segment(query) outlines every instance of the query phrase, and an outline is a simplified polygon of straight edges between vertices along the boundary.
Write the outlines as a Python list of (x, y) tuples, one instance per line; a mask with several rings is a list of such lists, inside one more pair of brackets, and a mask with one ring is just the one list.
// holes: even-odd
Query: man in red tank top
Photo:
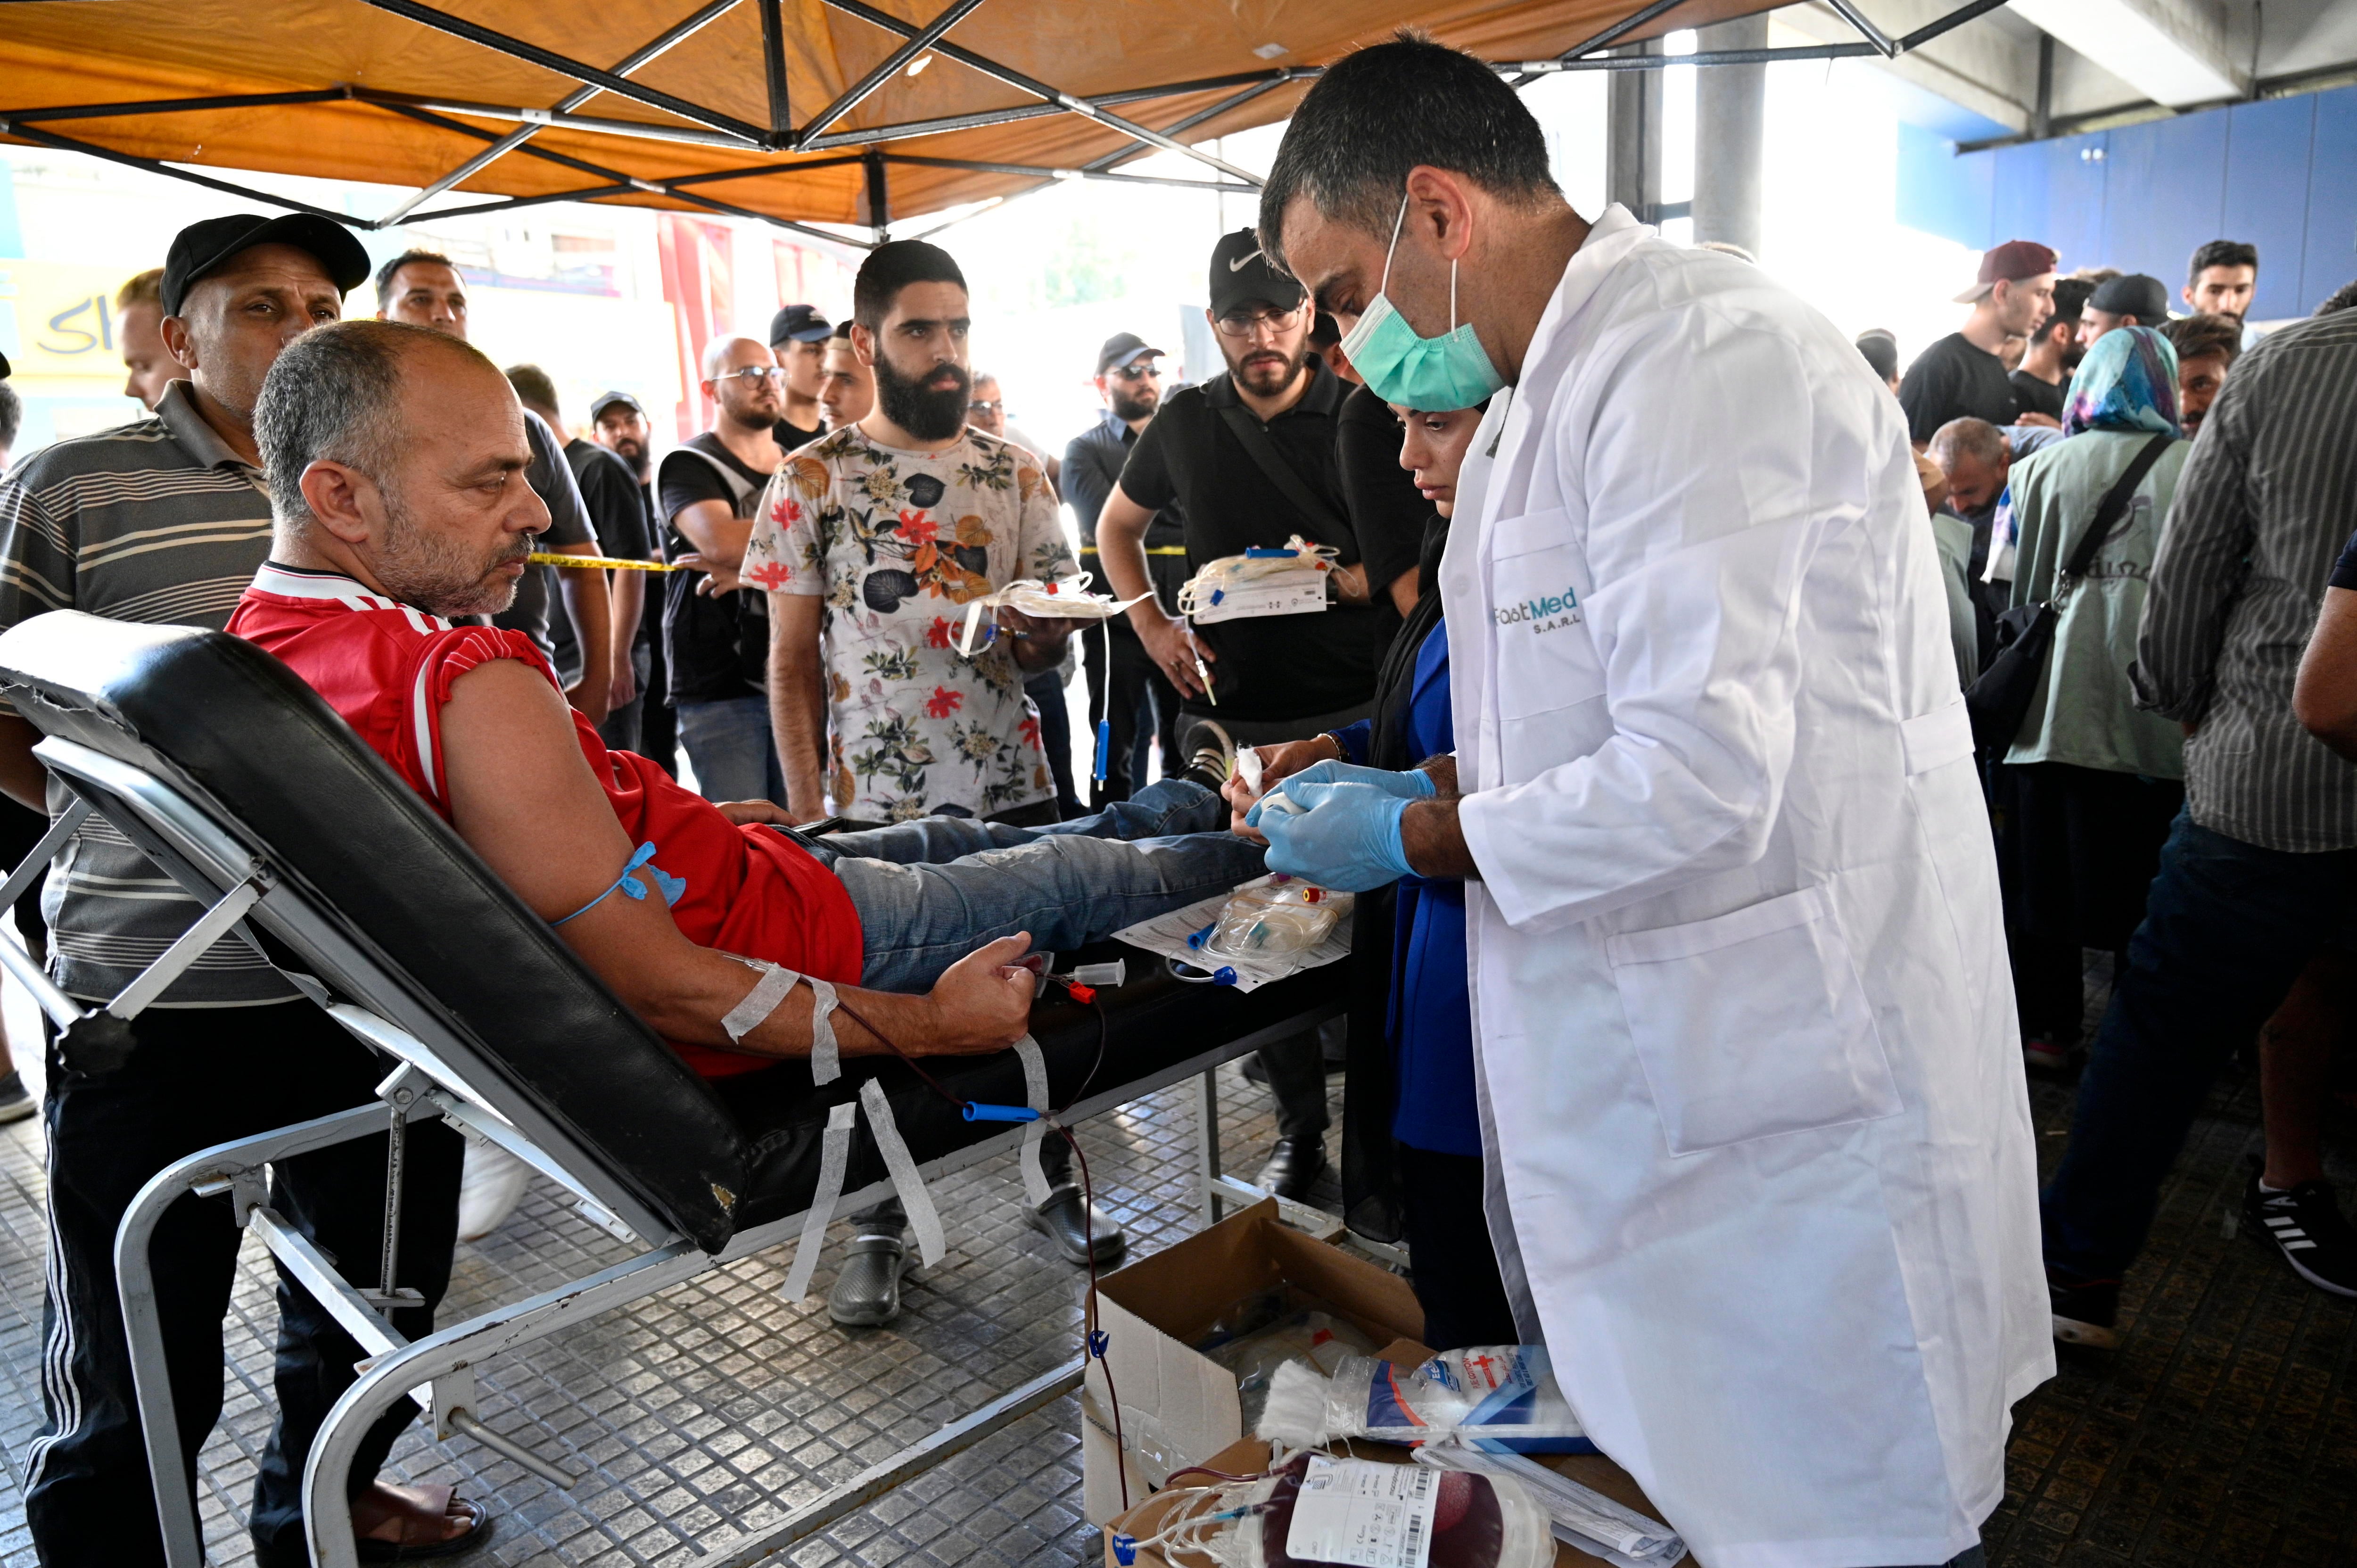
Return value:
[[(1017, 962), (1034, 944), (1066, 950), (1258, 875), (1261, 849), (1228, 832), (1212, 756), (1200, 779), (1173, 780), (1101, 817), (1039, 830), (942, 818), (829, 839), (803, 839), (768, 801), (709, 804), (634, 754), (610, 751), (567, 706), (539, 650), (520, 635), (457, 622), (506, 605), (548, 513), (523, 480), (530, 455), (517, 403), (496, 367), (463, 342), (392, 323), (348, 322), (314, 331), (284, 353), (264, 390), (255, 419), (274, 505), (274, 552), (230, 624), (301, 674), (642, 1017), (706, 1078), (729, 1079), (812, 1051), (817, 980), (847, 1004), (833, 1017), (839, 1049), (852, 1056), (899, 1048), (910, 1056), (996, 1052), (1025, 1034), (1033, 980)], [(791, 987), (748, 972), (748, 961), (786, 971)]]

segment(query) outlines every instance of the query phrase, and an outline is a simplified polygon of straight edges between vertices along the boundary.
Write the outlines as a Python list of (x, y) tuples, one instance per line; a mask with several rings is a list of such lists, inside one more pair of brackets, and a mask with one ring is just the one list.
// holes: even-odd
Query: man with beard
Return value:
[(1934, 342), (1910, 364), (1899, 388), (1899, 401), (1908, 415), (1911, 440), (1920, 453), (1940, 427), (1954, 419), (1971, 416), (1999, 426), (2047, 417), (2021, 413), (2019, 397), (1997, 352), (2008, 335), (2034, 335), (2050, 312), (2058, 259), (2054, 250), (2035, 242), (2013, 239), (1984, 252), (1975, 285), (1955, 297), (1973, 307), (1960, 330)]
[(2058, 278), (2054, 285), (2051, 313), (2042, 327), (2031, 332), (2028, 352), (2007, 379), (2015, 390), (2019, 413), (2039, 414), (2060, 423), (2071, 377), (2086, 351), (2078, 341), (2082, 313), (2095, 285), (2080, 278)]
[(678, 735), (706, 800), (765, 799), (786, 805), (785, 778), (771, 739), (766, 673), (769, 647), (768, 608), (759, 591), (740, 591), (732, 572), (742, 562), (763, 492), (785, 456), (773, 435), (783, 403), (772, 350), (754, 338), (724, 337), (708, 343), (703, 358), (703, 387), (714, 408), (712, 427), (667, 454), (658, 472), (659, 514), (665, 519), (664, 551), (673, 563), (689, 556), (711, 576), (690, 571), (667, 575), (662, 629)]
[[(228, 935), (128, 1023), (134, 1045), (125, 1060), (94, 1059), (66, 1041), (50, 1045), (47, 1103), (48, 1259), (42, 1387), (47, 1421), (25, 1455), (26, 1516), (37, 1553), (47, 1563), (160, 1564), (164, 1559), (113, 1273), (118, 1220), (152, 1175), (199, 1149), (368, 1102), (385, 1070), (380, 1059), (301, 997), (246, 941)], [(152, 415), (120, 429), (52, 445), (0, 479), (0, 628), (63, 607), (119, 618), (222, 628), (269, 550), (272, 509), (253, 424), (266, 371), (300, 335), (339, 317), (343, 294), (368, 279), (368, 256), (345, 227), (309, 215), (232, 215), (195, 223), (174, 237), (158, 289), (162, 339), (189, 378), (167, 382)], [(94, 819), (70, 842), (48, 886), (51, 976), (67, 993), (93, 1004), (115, 996), (194, 924), (198, 906), (117, 833)], [(248, 1525), (263, 1568), (308, 1563), (300, 1485), (309, 1444), (363, 1352), (308, 1292), (282, 1284), (275, 1368), (278, 1418), (261, 1462)], [(242, 1232), (219, 1205), (175, 1204), (151, 1243), (167, 1377), (189, 1453), (222, 1408), (221, 1337)], [(271, 1205), (330, 1254), (376, 1257), (384, 1205), (385, 1145), (366, 1139), (275, 1164)], [(400, 1334), (426, 1335), (451, 1266), (462, 1140), (438, 1122), (410, 1131), (397, 1284), (422, 1292), (422, 1305), (388, 1314)], [(485, 1514), (445, 1487), (369, 1485), (354, 1498), (355, 1527), (371, 1552), (457, 1550), (487, 1529)], [(0, 785), (24, 806), (64, 805), (31, 749), (39, 732), (12, 712), (0, 716)], [(404, 1402), (371, 1430), (354, 1465), (355, 1483), (372, 1477), (415, 1409)]]
[[(541, 565), (527, 572), (512, 604), (497, 624), (527, 633), (566, 677), (567, 700), (598, 724), (608, 711), (613, 652), (611, 609), (605, 573)], [(461, 275), (446, 255), (411, 249), (389, 260), (377, 272), (378, 318), (426, 328), (467, 341), (469, 328), (469, 304)], [(551, 512), (553, 522), (538, 547), (542, 552), (596, 556), (604, 549), (554, 432), (529, 412), (525, 422), (536, 456), (527, 479)]]
[[(1298, 283), (1271, 265), (1250, 228), (1219, 240), (1209, 265), (1209, 314), (1228, 366), (1227, 374), (1173, 393), (1139, 438), (1098, 519), (1097, 541), (1112, 591), (1124, 599), (1146, 594), (1151, 582), (1145, 538), (1155, 513), (1176, 502), (1181, 510), (1189, 573), (1253, 547), (1282, 547), (1293, 534), (1340, 551), (1328, 606), (1321, 612), (1231, 618), (1194, 629), (1148, 597), (1127, 612), (1149, 657), (1182, 695), (1189, 718), (1216, 724), (1239, 745), (1274, 745), (1345, 727), (1369, 714), (1380, 658), (1400, 621), (1389, 602), (1371, 607), (1340, 471), (1338, 413), (1350, 388), (1309, 348), (1313, 311)], [(1259, 1053), (1280, 1108), (1278, 1142), (1257, 1183), (1289, 1198), (1302, 1197), (1326, 1165), (1323, 1136), (1329, 1122), (1319, 1047), (1311, 1035)]]
[[(1105, 778), (1095, 785), (1094, 804), (1125, 799), (1145, 778), (1149, 745), (1158, 737), (1167, 772), (1178, 769), (1178, 693), (1157, 669), (1125, 616), (1110, 622), (1105, 635), (1083, 637), (1083, 659), (1093, 721), (1106, 725)], [(1107, 410), (1098, 424), (1068, 444), (1062, 465), (1065, 493), (1079, 523), (1082, 565), (1105, 587), (1097, 542), (1098, 519), (1129, 454), (1161, 404), (1161, 351), (1125, 331), (1108, 339), (1100, 349), (1094, 382)], [(1154, 514), (1144, 542), (1159, 604), (1171, 609), (1187, 575), (1184, 527), (1175, 505)]]
[[(661, 630), (662, 605), (658, 600), (645, 605), (640, 628), (648, 651), (647, 671), (640, 711), (638, 751), (673, 776), (676, 775), (676, 715), (672, 704), (668, 665)], [(634, 395), (609, 390), (590, 403), (592, 440), (622, 459), (636, 478), (651, 523), (655, 516), (651, 453), (651, 432), (642, 407)], [(653, 544), (658, 556), (663, 548), (659, 528)], [(646, 591), (659, 595), (662, 585), (658, 583)]]
[[(743, 555), (742, 580), (769, 591), (772, 635), (768, 686), (791, 815), (803, 822), (834, 812), (886, 823), (944, 815), (1030, 827), (1057, 821), (1057, 805), (1038, 717), (1022, 687), (1027, 675), (1059, 665), (1076, 622), (998, 611), (996, 638), (967, 658), (956, 650), (971, 601), (1021, 577), (1054, 581), (1077, 572), (1047, 478), (1029, 452), (968, 426), (968, 295), (962, 271), (944, 250), (919, 242), (892, 242), (870, 252), (855, 279), (852, 348), (874, 376), (877, 404), (866, 417), (795, 453), (772, 484)], [(844, 1325), (877, 1325), (897, 1315), (905, 1216), (893, 1202), (855, 1218), (855, 1250), (829, 1298), (830, 1316)], [(1125, 1244), (1120, 1230), (1102, 1215), (1088, 1218), (1059, 1160), (1047, 1171), (1054, 1193), (1029, 1216), (1075, 1262), (1108, 1258)]]

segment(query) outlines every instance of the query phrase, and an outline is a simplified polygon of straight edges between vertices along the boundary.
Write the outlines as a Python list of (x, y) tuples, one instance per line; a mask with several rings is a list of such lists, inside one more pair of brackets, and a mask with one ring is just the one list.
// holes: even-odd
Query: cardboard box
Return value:
[(1103, 1366), (1090, 1360), (1082, 1398), (1085, 1518), (1101, 1525), (1123, 1509), (1123, 1474), (1132, 1505), (1144, 1498), (1176, 1469), (1201, 1463), (1245, 1436), (1235, 1376), (1193, 1348), (1226, 1308), (1256, 1293), (1289, 1284), (1320, 1299), (1379, 1345), (1415, 1338), (1422, 1330), (1422, 1312), (1408, 1283), (1390, 1272), (1282, 1224), (1274, 1201), (1262, 1201), (1168, 1249), (1099, 1282), (1099, 1326), (1107, 1336), (1106, 1359), (1119, 1402), (1119, 1444)]

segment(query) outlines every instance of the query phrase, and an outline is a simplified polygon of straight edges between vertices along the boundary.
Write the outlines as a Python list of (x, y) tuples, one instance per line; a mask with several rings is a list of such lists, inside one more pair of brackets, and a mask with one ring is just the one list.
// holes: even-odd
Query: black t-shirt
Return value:
[(1935, 341), (1910, 367), (1901, 382), (1898, 397), (1908, 416), (1910, 438), (1924, 443), (1943, 425), (1957, 418), (1976, 417), (1996, 426), (2014, 423), (2018, 410), (2016, 391), (1998, 357), (1975, 347), (1959, 332)]
[(781, 418), (772, 426), (772, 436), (781, 452), (790, 453), (820, 438), (824, 434), (823, 427), (803, 428)]
[[(758, 591), (741, 590), (716, 597), (695, 592), (705, 575), (683, 570), (665, 575), (663, 632), (673, 702), (709, 701), (761, 694), (765, 692), (769, 630), (765, 596)], [(694, 437), (663, 457), (657, 478), (666, 553), (672, 559), (694, 549), (672, 521), (687, 507), (700, 501), (721, 500), (738, 520), (754, 518), (770, 477), (745, 465), (709, 431)], [(738, 482), (732, 486), (715, 464), (722, 465)]]
[[(536, 415), (525, 411), (528, 441), (533, 456), (526, 472), (527, 482), (551, 511), (551, 525), (533, 541), (535, 551), (553, 551), (561, 546), (599, 545), (571, 470), (549, 426)], [(525, 632), (541, 649), (568, 683), (579, 678), (579, 657), (556, 581), (556, 567), (528, 564), (510, 607), (490, 618), (495, 627)], [(564, 633), (561, 643), (554, 634), (559, 628)]]
[(1343, 403), (1339, 422), (1340, 478), (1348, 504), (1348, 517), (1362, 556), (1371, 596), (1379, 603), (1389, 599), (1388, 585), (1404, 572), (1418, 566), (1423, 538), (1435, 510), (1417, 488), (1411, 473), (1399, 463), (1405, 432), (1390, 407), (1362, 385), (1352, 391)]
[(2068, 382), (2049, 383), (2025, 370), (2017, 370), (2007, 377), (2018, 399), (2017, 420), (2020, 413), (2040, 413), (2060, 421), (2064, 410)]
[[(651, 560), (656, 558), (644, 490), (625, 461), (616, 454), (576, 437), (563, 449), (605, 554), (619, 559)], [(632, 648), (649, 647), (652, 616), (642, 612)]]
[[(1228, 375), (1172, 393), (1131, 450), (1119, 479), (1124, 494), (1147, 509), (1181, 507), (1189, 571), (1252, 546), (1281, 546), (1291, 533), (1338, 549), (1340, 564), (1356, 564), (1361, 553), (1348, 524), (1337, 446), (1338, 413), (1348, 386), (1312, 358), (1310, 384), (1303, 398), (1265, 427), (1272, 444), (1304, 488), (1323, 502), (1335, 521), (1323, 524), (1301, 514), (1226, 424), (1221, 410), (1233, 407), (1251, 419)], [(1197, 635), (1212, 651), (1216, 709), (1200, 698), (1189, 701), (1187, 711), (1266, 723), (1341, 712), (1371, 702), (1379, 660), (1398, 620), (1386, 601), (1382, 607), (1331, 605), (1323, 612), (1225, 620), (1198, 628)]]

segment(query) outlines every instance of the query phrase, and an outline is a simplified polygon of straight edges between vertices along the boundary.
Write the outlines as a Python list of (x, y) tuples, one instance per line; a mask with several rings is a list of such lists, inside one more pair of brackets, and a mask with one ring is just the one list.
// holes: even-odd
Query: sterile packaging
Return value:
[(1669, 1527), (1561, 1474), (1521, 1455), (1449, 1442), (1427, 1444), (1414, 1452), (1417, 1465), (1446, 1471), (1462, 1471), (1519, 1480), (1549, 1515), (1555, 1537), (1621, 1568), (1671, 1568), (1687, 1555), (1683, 1540)]
[(1283, 547), (1258, 547), (1213, 560), (1183, 585), (1177, 598), (1179, 611), (1198, 625), (1262, 616), (1323, 612), (1328, 601), (1327, 575), (1333, 571), (1339, 553), (1332, 547), (1309, 543), (1297, 533)]
[(1512, 1478), (1306, 1453), (1294, 1455), (1267, 1477), (1177, 1493), (1154, 1533), (1142, 1539), (1115, 1534), (1108, 1542), (1115, 1563), (1135, 1563), (1143, 1552), (1157, 1552), (1166, 1563), (1214, 1563), (1221, 1568), (1550, 1568), (1555, 1555), (1549, 1515), (1519, 1482)]
[(1349, 1355), (1327, 1377), (1297, 1361), (1276, 1367), (1256, 1432), (1261, 1437), (1302, 1449), (1356, 1436), (1407, 1444), (1440, 1441), (1454, 1435), (1493, 1440), (1524, 1452), (1596, 1453), (1552, 1376), (1546, 1351), (1542, 1346), (1492, 1346), (1448, 1350), (1413, 1367)]
[(1352, 895), (1337, 893), (1282, 874), (1270, 874), (1238, 886), (1198, 944), (1207, 955), (1225, 959), (1282, 956), (1307, 951), (1318, 946), (1351, 909)]
[(1340, 1313), (1293, 1287), (1258, 1294), (1232, 1307), (1196, 1347), (1204, 1355), (1236, 1376), (1242, 1419), (1247, 1430), (1257, 1423), (1276, 1370), (1286, 1363), (1297, 1363), (1321, 1375), (1331, 1375), (1347, 1359), (1371, 1356), (1380, 1348)]

